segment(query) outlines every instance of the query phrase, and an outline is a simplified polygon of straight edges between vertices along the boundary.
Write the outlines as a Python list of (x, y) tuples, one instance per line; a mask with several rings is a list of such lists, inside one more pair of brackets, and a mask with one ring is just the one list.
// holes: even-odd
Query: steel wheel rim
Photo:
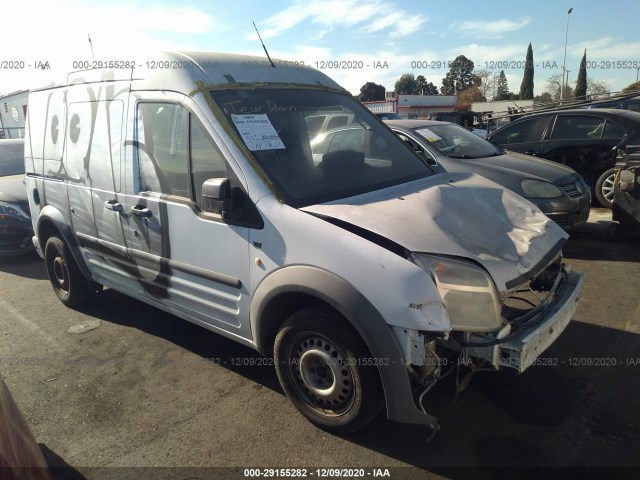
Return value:
[(65, 291), (68, 291), (68, 270), (64, 258), (60, 256), (56, 256), (53, 261), (53, 268), (54, 278), (59, 288)]
[(353, 373), (346, 356), (341, 351), (334, 342), (319, 334), (310, 332), (306, 332), (299, 335), (291, 342), (288, 357), (290, 361), (288, 366), (289, 374), (297, 394), (308, 404), (325, 415), (338, 416), (347, 411), (353, 403), (354, 398)]
[(603, 197), (609, 202), (613, 202), (614, 187), (615, 173), (613, 173), (604, 179), (601, 189)]

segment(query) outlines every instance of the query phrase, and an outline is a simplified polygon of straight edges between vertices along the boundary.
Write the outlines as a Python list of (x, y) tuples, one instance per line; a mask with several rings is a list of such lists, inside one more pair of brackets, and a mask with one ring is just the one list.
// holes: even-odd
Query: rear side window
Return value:
[(602, 139), (611, 139), (618, 140), (622, 139), (625, 134), (625, 130), (620, 126), (608, 120), (607, 121), (604, 128)]
[(549, 117), (540, 117), (538, 118), (526, 119), (515, 124), (506, 126), (502, 130), (498, 131), (491, 137), (491, 141), (500, 145), (524, 143), (541, 141), (542, 136), (549, 121)]
[(555, 123), (551, 137), (552, 140), (583, 140), (600, 139), (604, 131), (605, 120), (601, 118), (589, 116), (565, 116), (559, 115)]
[(139, 192), (153, 192), (185, 198), (201, 204), (202, 185), (207, 179), (214, 178), (227, 177), (226, 162), (223, 155), (200, 123), (189, 110), (179, 104), (165, 103), (140, 103), (138, 107), (137, 129), (138, 147)]
[(0, 177), (5, 176), (17, 175), (25, 173), (24, 164), (24, 147), (22, 143), (16, 144), (12, 143), (6, 144), (0, 141)]

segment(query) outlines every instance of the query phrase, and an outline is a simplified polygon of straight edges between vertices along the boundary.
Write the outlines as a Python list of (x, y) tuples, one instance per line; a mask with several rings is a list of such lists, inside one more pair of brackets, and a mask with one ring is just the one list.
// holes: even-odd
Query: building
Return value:
[(457, 96), (435, 95), (409, 95), (401, 94), (396, 97), (391, 97), (387, 98), (383, 101), (369, 102), (364, 102), (365, 106), (375, 113), (396, 113), (403, 118), (427, 118), (442, 112), (454, 112), (462, 107), (456, 105), (457, 101)]
[(0, 97), (0, 138), (24, 138), (24, 132), (27, 109), (28, 91), (24, 90), (11, 93)]

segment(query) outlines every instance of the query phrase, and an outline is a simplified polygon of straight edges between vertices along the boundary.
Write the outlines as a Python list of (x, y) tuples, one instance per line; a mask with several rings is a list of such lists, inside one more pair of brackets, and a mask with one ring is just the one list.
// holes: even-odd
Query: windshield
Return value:
[(489, 157), (495, 156), (503, 154), (503, 150), (491, 143), (481, 138), (477, 135), (455, 124), (446, 124), (415, 128), (414, 131), (428, 141), (434, 147), (447, 156), (453, 158), (462, 158), (467, 159)]
[(251, 90), (215, 90), (210, 93), (229, 123), (287, 202), (293, 206), (298, 207), (340, 199), (430, 176), (434, 172), (409, 149), (369, 111), (349, 96), (333, 92), (316, 90), (274, 89)]
[(24, 146), (22, 142), (18, 143), (6, 143), (0, 142), (0, 176), (7, 176), (23, 174), (25, 173), (24, 164)]

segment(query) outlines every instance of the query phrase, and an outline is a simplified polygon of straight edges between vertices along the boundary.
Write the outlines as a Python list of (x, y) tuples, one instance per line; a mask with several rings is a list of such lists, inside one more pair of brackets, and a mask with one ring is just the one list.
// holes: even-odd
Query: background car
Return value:
[(612, 203), (615, 159), (619, 150), (624, 150), (627, 145), (640, 144), (640, 113), (626, 110), (608, 109), (569, 109), (571, 110), (553, 111), (528, 115), (505, 126), (490, 134), (487, 139), (509, 150), (537, 156), (567, 165), (579, 173), (591, 188), (598, 201), (604, 206), (611, 208)]
[(383, 112), (381, 113), (374, 113), (375, 116), (382, 120), (394, 120), (401, 119), (400, 115), (396, 113), (388, 112)]
[(570, 168), (548, 161), (516, 153), (510, 153), (455, 124), (445, 122), (414, 120), (385, 122), (400, 138), (429, 163), (448, 172), (466, 172), (479, 174), (526, 198), (539, 207), (541, 211), (565, 229), (574, 228), (585, 223), (589, 214), (591, 199), (589, 189), (580, 176)]
[(636, 97), (634, 98), (628, 98), (616, 99), (609, 101), (600, 101), (594, 102), (586, 107), (590, 109), (601, 108), (609, 108), (631, 110), (631, 111), (640, 112), (640, 97)]
[(35, 249), (32, 242), (33, 232), (28, 203), (25, 182), (24, 155), (24, 139), (12, 139), (10, 140), (0, 140), (0, 257), (23, 253)]

